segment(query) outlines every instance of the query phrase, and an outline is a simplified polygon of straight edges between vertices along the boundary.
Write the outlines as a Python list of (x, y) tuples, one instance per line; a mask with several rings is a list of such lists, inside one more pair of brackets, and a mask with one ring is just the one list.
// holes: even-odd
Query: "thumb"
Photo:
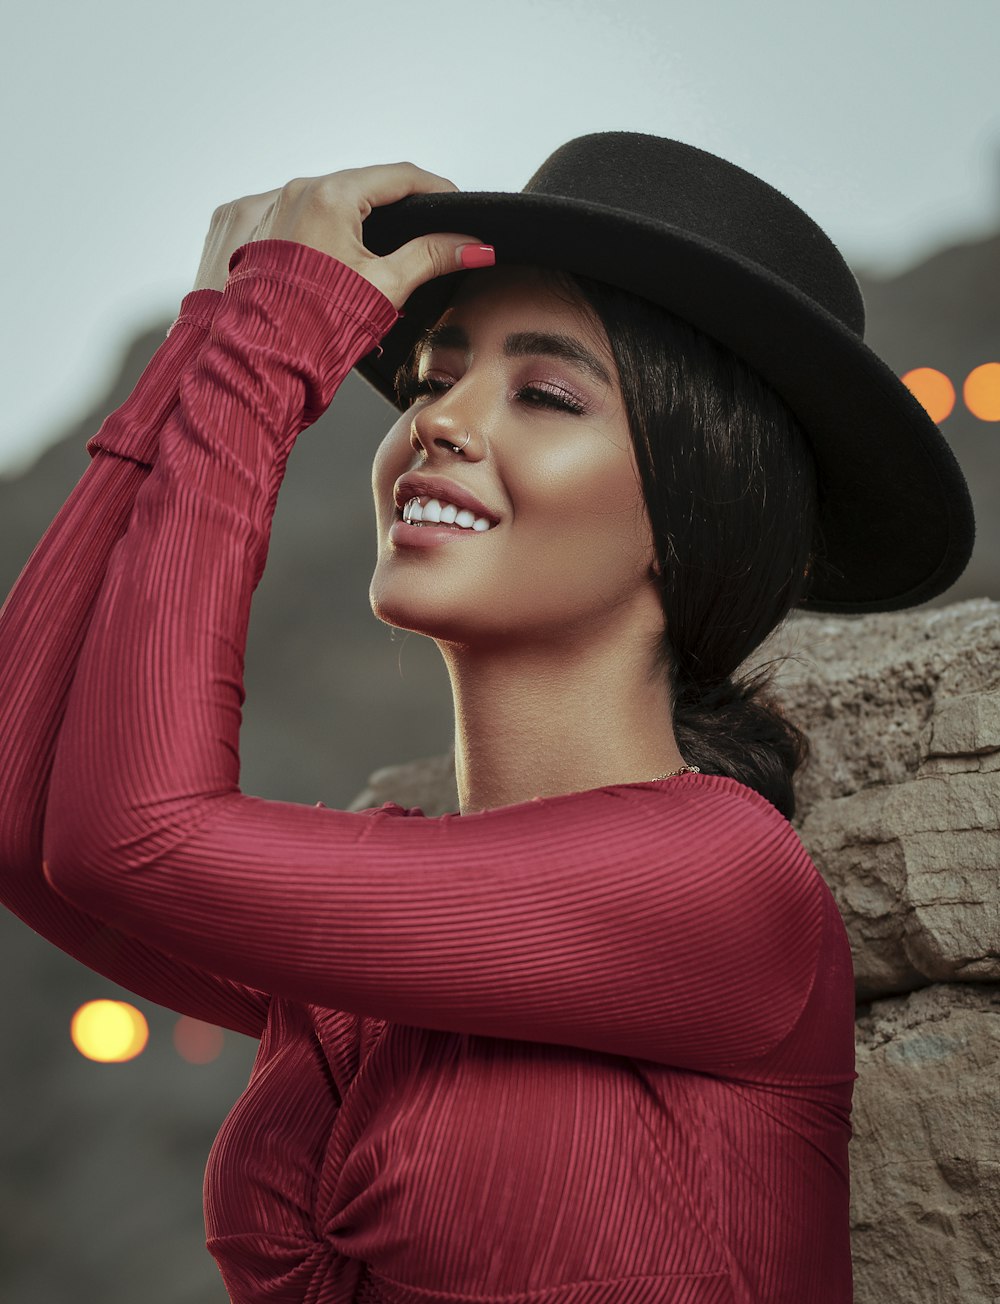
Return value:
[[(480, 243), (475, 237), (450, 233), (434, 233), (413, 239), (378, 261), (379, 287), (399, 310), (417, 287), (432, 279), (453, 272), (472, 268), (491, 266), (496, 262), (493, 246)], [(366, 273), (376, 270), (371, 268)]]

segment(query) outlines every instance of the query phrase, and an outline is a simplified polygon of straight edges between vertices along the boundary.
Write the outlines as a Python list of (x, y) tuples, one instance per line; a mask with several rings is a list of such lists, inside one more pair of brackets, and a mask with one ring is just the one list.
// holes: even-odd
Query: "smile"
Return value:
[(396, 519), (390, 528), (388, 537), (390, 542), (397, 546), (421, 549), (455, 541), (481, 538), (493, 530), (480, 531), (453, 525), (428, 522), (411, 522), (401, 519)]
[(442, 499), (427, 497), (422, 498), (414, 496), (406, 502), (402, 510), (402, 519), (408, 523), (439, 523), (461, 529), (469, 529), (478, 532), (485, 532), (494, 524), (488, 516), (478, 516), (470, 509)]

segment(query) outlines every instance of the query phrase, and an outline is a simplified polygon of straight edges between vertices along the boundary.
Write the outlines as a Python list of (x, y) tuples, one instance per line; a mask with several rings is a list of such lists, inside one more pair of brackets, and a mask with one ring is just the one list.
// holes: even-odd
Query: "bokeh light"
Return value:
[(191, 1064), (202, 1064), (209, 1063), (218, 1057), (223, 1047), (223, 1030), (216, 1026), (187, 1016), (181, 1016), (174, 1026), (173, 1037), (175, 1048), (180, 1056)]
[(976, 367), (967, 375), (963, 388), (963, 397), (967, 407), (979, 419), (987, 421), (1000, 421), (1000, 362), (989, 362)]
[(954, 387), (947, 375), (936, 369), (928, 367), (920, 367), (907, 372), (901, 379), (925, 409), (933, 421), (940, 423), (950, 415), (955, 405), (956, 395)]
[(71, 1035), (74, 1046), (85, 1057), (98, 1062), (117, 1063), (128, 1061), (141, 1053), (147, 1044), (149, 1034), (147, 1021), (140, 1011), (128, 1003), (109, 999), (101, 999), (88, 1002), (77, 1009), (71, 1021)]

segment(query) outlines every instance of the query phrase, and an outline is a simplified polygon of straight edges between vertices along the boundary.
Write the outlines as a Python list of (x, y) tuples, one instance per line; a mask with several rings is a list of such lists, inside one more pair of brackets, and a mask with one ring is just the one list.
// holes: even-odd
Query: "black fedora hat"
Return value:
[[(495, 246), (497, 263), (531, 263), (563, 269), (605, 281), (659, 304), (726, 346), (756, 369), (793, 411), (811, 443), (819, 467), (824, 564), (817, 569), (803, 608), (844, 614), (894, 610), (922, 603), (946, 590), (968, 563), (974, 537), (974, 515), (966, 481), (942, 433), (894, 372), (863, 342), (864, 307), (858, 284), (836, 247), (814, 221), (780, 191), (738, 166), (691, 145), (643, 133), (601, 132), (575, 138), (554, 151), (519, 192), (445, 192), (412, 196), (372, 211), (364, 224), (364, 243), (374, 254), (386, 254), (418, 235), (439, 231), (468, 232)], [(404, 314), (356, 368), (366, 381), (398, 408), (393, 379), (422, 333), (442, 313), (456, 286), (447, 275), (423, 284), (405, 302)]]

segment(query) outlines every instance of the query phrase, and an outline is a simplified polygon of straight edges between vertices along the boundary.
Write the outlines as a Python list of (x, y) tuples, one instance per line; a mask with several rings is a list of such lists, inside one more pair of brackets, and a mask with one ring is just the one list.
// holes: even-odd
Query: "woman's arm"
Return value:
[(176, 403), (179, 374), (204, 342), (221, 292), (200, 288), (184, 297), (179, 315), (126, 402), (108, 417), (86, 446), (93, 459), (29, 559), (0, 611), (0, 900), (32, 928), (89, 967), (142, 996), (187, 1014), (258, 1036), (268, 1007), (266, 995), (171, 958), (74, 906), (53, 890), (42, 874), (42, 825), (53, 753), (78, 655), (112, 547), (125, 527), (137, 492), (155, 460), (161, 427)]
[(312, 247), (266, 239), (239, 249), (207, 345), (181, 379), (180, 402), (164, 427), (158, 463), (140, 491), (127, 533), (115, 551), (80, 661), (56, 755), (45, 832), (46, 873), (58, 890), (87, 910), (191, 963), (275, 994), (431, 1028), (572, 1045), (705, 1069), (743, 1064), (771, 1050), (795, 1026), (819, 959), (823, 883), (789, 824), (763, 799), (729, 780), (697, 775), (655, 785), (623, 785), (460, 816), (404, 818), (390, 808), (364, 814), (259, 799), (240, 792), (238, 747), (244, 651), (252, 594), (264, 566), (275, 499), (295, 436), (326, 407), (343, 377), (395, 320), (391, 304), (357, 272)]

